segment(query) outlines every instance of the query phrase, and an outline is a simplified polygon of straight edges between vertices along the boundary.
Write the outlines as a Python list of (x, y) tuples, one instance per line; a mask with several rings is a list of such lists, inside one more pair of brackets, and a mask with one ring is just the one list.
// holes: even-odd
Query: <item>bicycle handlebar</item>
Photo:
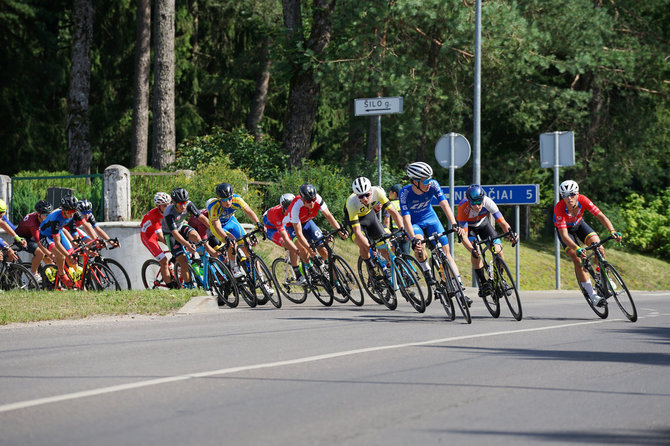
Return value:
[(322, 236), (317, 239), (313, 241), (309, 242), (309, 247), (313, 249), (320, 245), (326, 240), (330, 238), (337, 233), (346, 233), (346, 229), (344, 229), (341, 225), (339, 229), (335, 229), (326, 233), (322, 234)]
[(616, 238), (612, 235), (609, 236), (599, 242), (595, 243), (592, 244), (582, 249), (587, 250), (593, 250), (599, 247), (604, 244), (610, 240), (614, 239)]
[(515, 239), (512, 242), (512, 248), (519, 242), (514, 232), (510, 230), (504, 233), (496, 234), (494, 236), (490, 236), (484, 239), (475, 239), (474, 245), (480, 246), (486, 244), (490, 244), (496, 239), (512, 236)]

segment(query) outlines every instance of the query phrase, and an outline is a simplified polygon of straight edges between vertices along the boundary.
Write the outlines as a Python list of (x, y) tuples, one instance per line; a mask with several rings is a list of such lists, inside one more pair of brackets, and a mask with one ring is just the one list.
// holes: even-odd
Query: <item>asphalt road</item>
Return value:
[(472, 324), (445, 321), (441, 307), (433, 303), (424, 314), (417, 314), (404, 302), (395, 312), (367, 302), (363, 308), (339, 304), (324, 309), (311, 298), (303, 305), (287, 305), (283, 308), (225, 309), (157, 318), (119, 318), (6, 326), (0, 328), (0, 445), (231, 445), (351, 445), (466, 444), (470, 445), (569, 444), (670, 444), (670, 292), (634, 292), (640, 319), (630, 324), (614, 306), (607, 321), (597, 318), (577, 292), (523, 292), (524, 320), (515, 322), (504, 307), (502, 317), (492, 320), (481, 302), (474, 302)]

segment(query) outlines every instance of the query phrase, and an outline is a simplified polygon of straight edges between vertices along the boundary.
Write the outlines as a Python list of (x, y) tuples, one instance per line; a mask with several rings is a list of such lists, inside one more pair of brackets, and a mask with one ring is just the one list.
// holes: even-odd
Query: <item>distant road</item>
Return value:
[(490, 317), (480, 300), (473, 305), (473, 324), (446, 321), (441, 307), (433, 302), (425, 314), (417, 314), (403, 301), (395, 312), (369, 303), (360, 308), (349, 305), (319, 306), (311, 296), (304, 305), (287, 305), (283, 308), (241, 308), (154, 318), (127, 318), (17, 325), (0, 328), (0, 445), (235, 445), (420, 445), (617, 444), (670, 445), (670, 292), (635, 292), (640, 318), (635, 324), (624, 320), (617, 307), (611, 307), (609, 320), (598, 319), (578, 292), (523, 292), (524, 320), (515, 322), (505, 307), (499, 320)]

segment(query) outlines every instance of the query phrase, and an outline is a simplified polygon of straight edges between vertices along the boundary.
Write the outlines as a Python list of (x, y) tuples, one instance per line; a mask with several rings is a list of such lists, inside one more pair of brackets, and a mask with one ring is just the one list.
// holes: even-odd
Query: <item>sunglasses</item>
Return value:
[(565, 193), (561, 195), (565, 198), (569, 197), (573, 197), (577, 195), (577, 194), (573, 192), (574, 193)]
[(432, 178), (427, 178), (429, 179), (421, 180), (419, 181), (424, 185), (429, 185), (432, 180)]
[(183, 201), (185, 202), (175, 202), (175, 204), (183, 206), (187, 204), (187, 201)]
[(228, 197), (230, 198), (221, 198), (220, 200), (224, 202), (227, 202), (232, 200), (232, 197)]
[(483, 201), (484, 200), (471, 200), (470, 203), (472, 205), (481, 205)]
[(370, 197), (371, 193), (369, 192), (364, 194), (358, 195), (359, 200), (360, 199), (364, 199)]
[(303, 197), (303, 201), (306, 203), (312, 203), (316, 201), (316, 198), (310, 199), (304, 199)]

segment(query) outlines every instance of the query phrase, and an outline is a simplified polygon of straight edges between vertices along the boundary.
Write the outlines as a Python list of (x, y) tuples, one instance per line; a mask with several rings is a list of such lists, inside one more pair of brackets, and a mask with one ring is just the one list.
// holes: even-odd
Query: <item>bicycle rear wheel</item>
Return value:
[(121, 290), (128, 290), (132, 289), (130, 278), (128, 274), (122, 265), (117, 261), (113, 259), (109, 258), (104, 258), (103, 263), (111, 270), (118, 282)]
[(274, 260), (272, 264), (272, 272), (278, 288), (283, 297), (294, 303), (299, 304), (304, 303), (307, 297), (307, 287), (299, 284), (295, 278), (295, 275), (292, 267), (286, 259), (281, 257)]
[(93, 290), (99, 291), (108, 290), (120, 290), (120, 286), (112, 271), (104, 264), (92, 262), (88, 264), (86, 274), (87, 276), (84, 282), (87, 288), (91, 286)]
[(7, 291), (36, 291), (42, 289), (29, 268), (17, 263), (7, 263), (1, 278), (0, 283), (2, 290)]
[(493, 281), (496, 283), (498, 290), (498, 295), (503, 296), (514, 318), (519, 322), (522, 318), (522, 310), (519, 293), (508, 267), (503, 259), (497, 256), (494, 261), (494, 265), (496, 269), (497, 279)]
[(343, 258), (338, 255), (332, 255), (330, 260), (333, 264), (333, 269), (335, 273), (335, 277), (332, 279), (335, 285), (335, 289), (340, 295), (344, 296), (357, 306), (362, 306), (364, 303), (364, 295), (357, 277), (353, 270), (350, 266)]
[(374, 277), (370, 275), (369, 270), (364, 260), (359, 256), (357, 266), (359, 279), (362, 287), (371, 299), (378, 304), (384, 305), (384, 301), (381, 295), (387, 291), (378, 284)]
[(209, 263), (208, 280), (210, 288), (217, 297), (217, 303), (220, 307), (226, 305), (234, 309), (239, 304), (239, 290), (231, 272), (221, 261), (215, 258), (210, 258)]
[(434, 293), (435, 300), (439, 300), (443, 307), (447, 316), (447, 319), (451, 321), (455, 320), (455, 309), (452, 296), (447, 285), (447, 278), (446, 274), (438, 269), (437, 262), (431, 256), (430, 263), (433, 276), (436, 282)]
[[(189, 262), (188, 266), (189, 278), (194, 287), (199, 288), (204, 288), (203, 280), (202, 276), (198, 275), (193, 268), (193, 267)], [(184, 275), (182, 271), (180, 263), (177, 260), (175, 263), (175, 275), (178, 283), (180, 287), (184, 287), (185, 280)], [(200, 260), (192, 260), (192, 262), (201, 266)]]
[(613, 296), (620, 309), (631, 322), (635, 322), (637, 319), (637, 312), (635, 304), (627, 287), (621, 276), (615, 268), (611, 264), (607, 263), (602, 266), (603, 278), (605, 285), (608, 289), (608, 297)]
[(425, 299), (419, 283), (420, 277), (423, 277), (421, 273), (414, 271), (410, 265), (403, 259), (399, 257), (395, 257), (394, 261), (396, 274), (396, 280), (399, 286), (401, 293), (414, 309), (419, 313), (425, 312), (426, 308)]
[(150, 289), (163, 288), (167, 289), (167, 285), (163, 279), (161, 275), (159, 262), (154, 259), (148, 259), (143, 263), (141, 270), (142, 279), (145, 289)]
[(426, 275), (429, 271), (424, 271), (419, 263), (413, 256), (407, 254), (403, 254), (399, 256), (399, 257), (406, 262), (415, 274), (418, 280), (417, 284), (420, 287), (423, 294), (426, 308), (431, 302), (432, 300), (432, 288), (427, 283)]

